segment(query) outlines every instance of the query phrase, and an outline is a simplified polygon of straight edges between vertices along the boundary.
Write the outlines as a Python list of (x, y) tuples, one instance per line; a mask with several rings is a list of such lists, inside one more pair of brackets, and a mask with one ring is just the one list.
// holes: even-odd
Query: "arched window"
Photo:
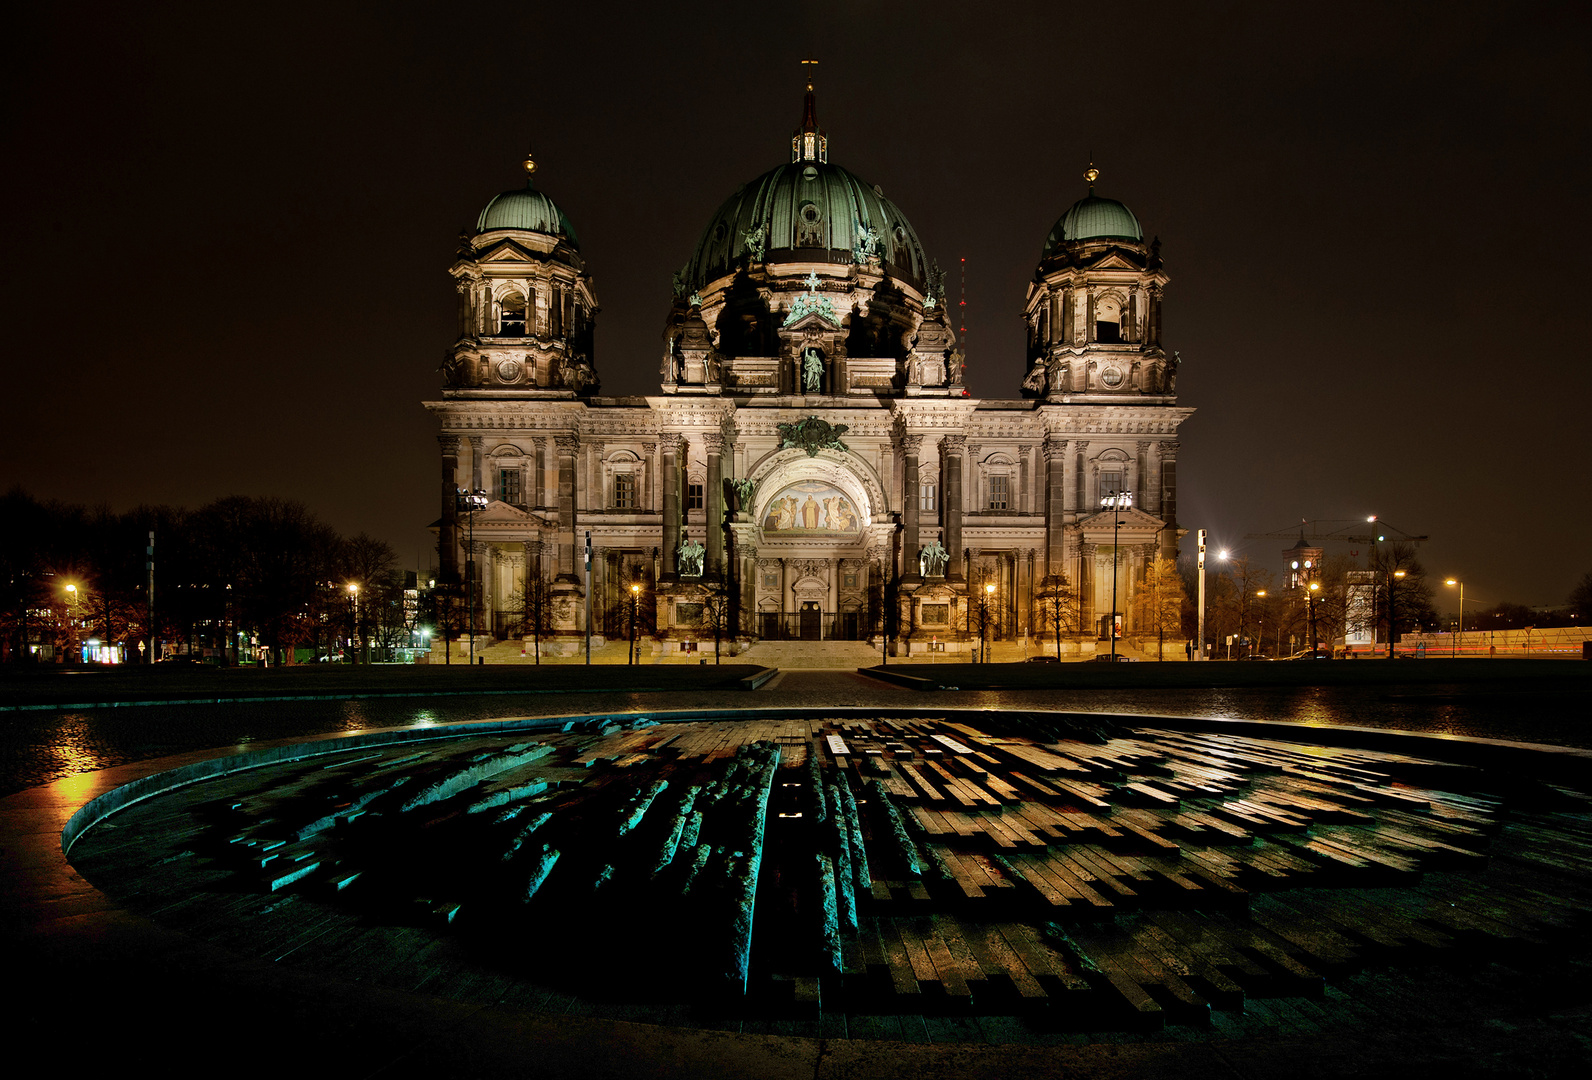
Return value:
[(1100, 343), (1114, 344), (1123, 342), (1121, 328), (1121, 301), (1113, 295), (1107, 295), (1099, 300), (1096, 307), (1096, 340)]
[(526, 332), (526, 306), (525, 297), (517, 292), (509, 292), (498, 303), (499, 312), (497, 332), (499, 336), (524, 336)]

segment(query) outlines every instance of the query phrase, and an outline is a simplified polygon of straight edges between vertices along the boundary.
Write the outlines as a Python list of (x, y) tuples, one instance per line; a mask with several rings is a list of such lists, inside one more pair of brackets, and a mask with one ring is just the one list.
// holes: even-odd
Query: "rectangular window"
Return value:
[(1010, 503), (1010, 494), (1009, 490), (1010, 478), (1007, 474), (989, 476), (989, 492), (988, 509), (995, 510), (1008, 510)]
[(688, 483), (687, 487), (686, 510), (703, 510), (705, 505), (704, 496), (704, 485), (700, 483)]
[(614, 480), (614, 505), (616, 509), (627, 510), (637, 509), (637, 488), (635, 475), (627, 472), (615, 473)]
[(1119, 470), (1102, 470), (1099, 475), (1099, 489), (1098, 494), (1103, 506), (1106, 499), (1123, 491), (1124, 487), (1123, 473)]
[(936, 484), (932, 482), (926, 482), (921, 485), (920, 492), (920, 510), (931, 512), (935, 511), (937, 495)]
[(521, 471), (517, 468), (500, 469), (498, 475), (498, 497), (500, 501), (516, 505), (521, 504)]

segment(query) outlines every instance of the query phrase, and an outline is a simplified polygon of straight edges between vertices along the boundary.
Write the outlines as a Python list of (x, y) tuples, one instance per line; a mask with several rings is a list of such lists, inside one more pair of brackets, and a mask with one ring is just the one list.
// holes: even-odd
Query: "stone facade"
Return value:
[[(1176, 466), (1179, 427), (1193, 410), (1175, 404), (1177, 356), (1161, 350), (1161, 295), (1167, 283), (1156, 242), (1146, 246), (1131, 212), (1091, 192), (1057, 221), (1028, 294), (1029, 368), (1018, 399), (972, 399), (962, 385), (962, 354), (946, 317), (942, 281), (903, 215), (879, 190), (829, 162), (809, 90), (803, 123), (792, 139), (792, 160), (737, 190), (715, 216), (677, 280), (665, 326), (659, 394), (638, 399), (600, 397), (590, 340), (597, 304), (569, 222), (533, 187), (493, 199), (451, 267), (460, 292), (460, 337), (445, 357), (443, 400), (425, 403), (441, 424), (440, 577), (458, 580), (472, 533), (479, 568), (478, 625), (513, 633), (530, 583), (541, 581), (552, 634), (584, 635), (588, 541), (593, 634), (622, 634), (637, 583), (643, 626), (668, 641), (700, 640), (720, 608), (731, 637), (890, 638), (914, 648), (989, 634), (1007, 639), (1039, 633), (1052, 589), (1073, 589), (1072, 635), (1095, 638), (1109, 617), (1114, 566), (1119, 609), (1132, 632), (1132, 597), (1150, 559), (1177, 555)], [(457, 510), (459, 490), (485, 490), (485, 509)], [(1114, 513), (1101, 500), (1131, 491), (1132, 507)]]

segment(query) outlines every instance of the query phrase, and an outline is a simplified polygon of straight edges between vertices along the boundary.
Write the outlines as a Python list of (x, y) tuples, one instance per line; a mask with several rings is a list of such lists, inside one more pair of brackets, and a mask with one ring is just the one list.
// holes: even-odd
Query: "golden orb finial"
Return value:
[(532, 152), (528, 149), (522, 164), (522, 165), (528, 180), (535, 174), (537, 167)]
[(1091, 162), (1084, 174), (1085, 179), (1092, 189), (1101, 172)]

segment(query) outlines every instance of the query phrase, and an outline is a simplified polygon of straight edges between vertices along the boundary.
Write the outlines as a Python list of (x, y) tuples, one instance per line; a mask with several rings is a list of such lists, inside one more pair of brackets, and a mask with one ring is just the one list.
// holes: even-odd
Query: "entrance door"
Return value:
[(800, 610), (801, 630), (801, 640), (821, 640), (822, 615), (819, 602), (814, 601), (803, 602)]

